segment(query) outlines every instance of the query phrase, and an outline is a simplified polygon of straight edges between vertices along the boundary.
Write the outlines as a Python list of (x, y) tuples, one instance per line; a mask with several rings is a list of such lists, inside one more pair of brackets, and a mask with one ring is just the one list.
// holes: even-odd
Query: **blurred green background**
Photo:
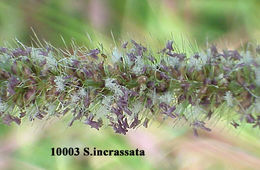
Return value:
[(192, 40), (196, 40), (199, 45), (205, 45), (206, 42), (228, 43), (233, 46), (238, 46), (242, 42), (256, 39), (260, 37), (260, 1), (258, 0), (165, 0), (73, 0), (0, 0), (0, 37), (1, 43), (8, 41), (16, 37), (24, 42), (30, 43), (32, 34), (31, 28), (33, 28), (39, 37), (53, 43), (58, 46), (63, 44), (60, 38), (61, 34), (67, 42), (73, 38), (78, 42), (86, 44), (89, 43), (86, 35), (89, 34), (92, 38), (103, 42), (111, 40), (111, 30), (116, 40), (121, 40), (128, 37), (143, 40), (164, 40), (170, 37), (177, 39), (185, 37)]
[[(164, 46), (164, 42), (172, 37), (177, 45), (186, 42), (197, 43), (198, 47), (204, 47), (207, 42), (216, 44), (221, 48), (238, 48), (242, 45), (252, 41), (260, 41), (260, 0), (254, 0), (117, 0), (0, 0), (0, 45), (7, 43), (12, 43), (15, 38), (28, 45), (32, 43), (33, 34), (32, 28), (40, 39), (48, 41), (58, 47), (63, 47), (62, 36), (67, 43), (74, 39), (80, 45), (92, 46), (89, 37), (97, 42), (101, 42), (109, 48), (114, 46), (112, 36), (118, 44), (127, 39), (132, 38), (143, 43), (152, 45), (159, 48)], [(168, 121), (161, 124), (154, 122), (149, 129), (142, 128), (132, 131), (126, 136), (116, 135), (112, 131), (103, 129), (98, 132), (78, 122), (71, 128), (67, 128), (67, 120), (54, 120), (46, 122), (25, 122), (19, 128), (14, 124), (10, 127), (0, 124), (0, 169), (112, 169), (217, 169), (260, 169), (260, 130), (243, 127), (237, 130), (224, 122), (212, 122), (213, 132), (206, 134), (202, 132), (199, 138), (195, 138), (189, 128), (180, 126), (173, 128), (173, 123)], [(145, 149), (146, 157), (51, 157), (51, 147), (66, 147), (96, 147), (100, 149)]]

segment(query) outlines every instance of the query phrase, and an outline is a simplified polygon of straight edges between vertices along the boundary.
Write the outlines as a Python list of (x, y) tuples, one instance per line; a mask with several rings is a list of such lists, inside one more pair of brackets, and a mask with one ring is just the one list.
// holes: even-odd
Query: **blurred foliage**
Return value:
[(93, 39), (104, 42), (111, 40), (111, 30), (117, 40), (131, 37), (138, 38), (142, 41), (150, 37), (155, 41), (168, 39), (170, 37), (176, 39), (177, 43), (184, 37), (197, 41), (199, 45), (204, 45), (207, 40), (210, 42), (223, 41), (229, 41), (239, 45), (240, 41), (245, 42), (260, 38), (260, 24), (259, 20), (260, 14), (260, 0), (228, 0), (213, 0), (209, 1), (205, 0), (164, 0), (160, 1), (154, 0), (81, 0), (74, 1), (70, 0), (2, 0), (0, 3), (0, 31), (1, 43), (12, 40), (15, 36), (24, 42), (30, 43), (32, 34), (31, 27), (35, 30), (38, 36), (52, 42), (58, 46), (62, 45), (61, 36), (67, 41), (74, 39), (78, 42), (85, 44), (89, 43), (87, 36), (88, 33)]
[[(260, 37), (260, 0), (254, 0), (146, 0), (20, 0), (0, 0), (0, 46), (7, 42), (12, 44), (15, 37), (27, 44), (32, 44), (32, 28), (40, 39), (44, 39), (59, 47), (63, 45), (62, 36), (66, 42), (74, 39), (77, 43), (90, 46), (89, 36), (94, 41), (113, 44), (112, 34), (118, 44), (124, 39), (133, 38), (145, 43), (147, 41), (155, 46), (162, 46), (166, 39), (174, 39), (178, 45), (186, 41), (196, 41), (200, 48), (208, 42), (215, 43), (224, 48), (238, 48), (241, 44), (245, 44), (249, 41), (258, 41)], [(24, 123), (22, 128), (10, 127), (0, 124), (0, 169), (123, 169), (257, 169), (260, 165), (260, 155), (259, 130), (253, 130), (246, 126), (234, 132), (233, 127), (220, 124), (212, 134), (204, 134), (198, 139), (193, 138), (193, 134), (184, 128), (174, 128), (168, 123), (161, 125), (155, 125), (151, 128), (146, 130), (142, 129), (135, 131), (126, 137), (114, 134), (109, 130), (98, 133), (94, 130), (80, 125), (67, 129), (63, 122), (52, 121), (44, 124), (34, 123), (34, 125)], [(50, 147), (77, 146), (82, 148), (86, 146), (102, 149), (132, 149), (137, 147), (141, 148), (148, 144), (147, 157), (50, 157)], [(257, 133), (259, 138), (255, 138)]]

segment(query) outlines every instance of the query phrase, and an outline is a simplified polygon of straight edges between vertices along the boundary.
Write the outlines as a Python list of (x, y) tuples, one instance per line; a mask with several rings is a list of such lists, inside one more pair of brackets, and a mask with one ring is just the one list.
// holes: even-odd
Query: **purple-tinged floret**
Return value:
[(157, 86), (155, 86), (155, 82), (153, 81), (148, 81), (147, 83), (147, 87), (151, 89), (153, 89)]
[(127, 48), (128, 42), (129, 41), (125, 42), (122, 44), (122, 48)]
[(134, 62), (137, 58), (137, 55), (136, 57), (134, 53), (127, 53), (128, 58), (129, 56), (130, 61)]
[(127, 135), (125, 134), (128, 132), (127, 128), (129, 128), (128, 121), (127, 123), (127, 118), (124, 118), (125, 116), (120, 117), (122, 118), (118, 118), (117, 123), (113, 122), (110, 118), (110, 122), (111, 122), (110, 126), (112, 126), (115, 132), (115, 133)]
[(151, 108), (153, 103), (152, 99), (148, 97), (146, 103), (146, 105), (144, 105), (148, 108)]
[(131, 39), (132, 45), (133, 43), (136, 49), (136, 53), (138, 56), (142, 56), (143, 52), (146, 52), (147, 50), (147, 48), (143, 46), (142, 45), (137, 43), (136, 41), (132, 40)]
[(159, 104), (159, 108), (163, 110), (162, 111), (161, 113), (166, 115), (174, 119), (175, 117), (176, 119), (176, 115), (173, 114), (173, 112), (177, 109), (175, 108), (177, 107), (173, 106), (172, 107), (165, 103), (166, 102), (162, 102)]
[(120, 109), (121, 110), (122, 110), (128, 114), (128, 115), (132, 115), (132, 111), (128, 108), (128, 104), (129, 98), (131, 94), (131, 93), (130, 91), (123, 88), (122, 87), (123, 96), (120, 96), (118, 100), (117, 105)]
[(92, 120), (94, 119), (94, 116), (92, 114), (90, 115), (89, 116), (85, 121), (84, 123), (90, 125), (92, 129), (93, 128), (94, 128), (98, 130), (99, 130), (100, 127), (101, 129), (102, 125), (102, 120), (100, 119), (97, 121)]
[(41, 49), (39, 53), (39, 55), (46, 56), (48, 56), (50, 51), (50, 48), (46, 48), (48, 49)]
[(211, 131), (211, 129), (206, 127), (205, 124), (205, 122), (204, 121), (200, 121), (196, 120), (191, 124), (194, 128), (198, 129), (202, 129), (206, 131)]
[(91, 102), (91, 98), (90, 98), (89, 94), (87, 94), (84, 99), (84, 105), (87, 109), (88, 108)]
[(239, 125), (237, 122), (233, 121), (232, 120), (231, 125), (235, 127), (233, 128), (237, 128)]
[(84, 68), (82, 69), (86, 77), (89, 78), (93, 77), (93, 75), (94, 75), (92, 71), (86, 68)]
[(252, 114), (248, 114), (247, 113), (246, 118), (247, 123), (254, 123), (255, 121), (255, 119)]
[(219, 54), (216, 46), (215, 45), (211, 45), (210, 49), (211, 53), (213, 56), (213, 57), (217, 58), (215, 57), (218, 57)]
[(78, 68), (80, 64), (80, 61), (78, 60), (72, 59), (72, 66), (76, 68)]
[(82, 118), (83, 116), (82, 110), (78, 112), (76, 116), (75, 115), (69, 124), (69, 126), (72, 126), (75, 120), (78, 120)]
[(155, 58), (152, 56), (148, 56), (148, 58), (151, 62), (155, 62)]
[(149, 119), (146, 118), (143, 123), (143, 125), (146, 129), (148, 126)]
[(9, 127), (11, 123), (14, 122), (18, 125), (20, 125), (21, 121), (21, 119), (15, 116), (9, 115), (11, 114), (6, 114), (2, 119), (4, 124), (8, 125)]
[(16, 77), (12, 76), (12, 77), (8, 79), (8, 83), (9, 81), (8, 86), (8, 92), (12, 95), (16, 94), (15, 93), (14, 89), (19, 83), (19, 81)]
[(31, 48), (21, 49), (23, 48), (18, 48), (12, 51), (12, 55), (16, 57), (23, 56), (28, 56), (31, 52)]
[(97, 56), (100, 52), (100, 50), (98, 49), (92, 49), (94, 50), (90, 50), (90, 52), (86, 55), (90, 56), (95, 59), (98, 59), (98, 56)]
[(119, 108), (121, 107), (114, 107), (114, 105), (111, 109), (111, 112), (114, 113), (119, 117), (121, 115), (123, 115), (122, 109)]
[(159, 73), (161, 78), (165, 80), (169, 80), (169, 76), (167, 75), (165, 74), (167, 73), (161, 72)]
[(5, 53), (5, 55), (8, 51), (8, 48), (0, 47), (0, 53)]
[(197, 59), (201, 58), (200, 57), (200, 55), (199, 54), (195, 54), (193, 57)]
[(167, 44), (166, 45), (166, 49), (168, 49), (170, 51), (174, 51), (173, 46), (173, 41), (172, 40), (168, 40)]
[(137, 127), (140, 123), (141, 122), (138, 118), (138, 116), (135, 116), (134, 119), (135, 120), (131, 123), (130, 128), (134, 128), (133, 129)]

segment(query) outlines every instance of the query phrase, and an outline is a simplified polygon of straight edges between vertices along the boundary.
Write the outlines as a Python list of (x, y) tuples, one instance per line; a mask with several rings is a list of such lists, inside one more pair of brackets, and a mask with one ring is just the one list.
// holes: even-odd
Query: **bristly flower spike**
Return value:
[(260, 63), (259, 46), (242, 51), (236, 50), (220, 50), (214, 44), (204, 51), (196, 51), (189, 53), (179, 52), (177, 46), (171, 40), (166, 42), (163, 49), (149, 49), (137, 41), (132, 40), (125, 42), (120, 46), (111, 49), (111, 51), (98, 47), (93, 49), (85, 48), (77, 48), (74, 43), (71, 49), (60, 49), (47, 44), (40, 47), (27, 47), (21, 44), (15, 49), (0, 46), (0, 121), (10, 126), (13, 122), (19, 125), (26, 116), (30, 120), (45, 120), (52, 116), (60, 117), (71, 113), (72, 119), (68, 124), (72, 126), (76, 121), (81, 122), (97, 130), (110, 127), (116, 133), (125, 135), (132, 129), (144, 126), (146, 129), (152, 120), (162, 120), (166, 118), (175, 122), (184, 120), (193, 130), (195, 135), (198, 135), (200, 129), (210, 133), (211, 129), (206, 124), (206, 120), (216, 118), (224, 115), (217, 116), (219, 109), (224, 107), (228, 110), (232, 110), (231, 118), (226, 121), (237, 129), (242, 124), (250, 124), (254, 128), (260, 128)]

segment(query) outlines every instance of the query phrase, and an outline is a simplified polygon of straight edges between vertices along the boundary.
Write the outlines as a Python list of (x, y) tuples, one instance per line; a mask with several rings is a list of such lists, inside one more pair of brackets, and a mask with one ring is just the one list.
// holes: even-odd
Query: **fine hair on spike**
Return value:
[[(65, 47), (57, 48), (46, 41), (41, 42), (32, 29), (34, 36), (34, 45), (26, 46), (16, 39), (16, 47), (0, 46), (0, 121), (10, 126), (13, 122), (19, 125), (26, 116), (32, 121), (36, 119), (47, 120), (51, 117), (61, 117), (69, 114), (73, 117), (69, 124), (71, 127), (76, 120), (100, 131), (103, 127), (109, 127), (116, 133), (125, 135), (129, 130), (143, 126), (147, 128), (151, 125), (152, 121), (168, 119), (176, 124), (185, 124), (191, 128), (197, 136), (201, 130), (208, 132), (213, 131), (209, 119), (220, 119), (225, 120), (237, 129), (243, 124), (249, 124), (253, 128), (260, 128), (260, 47), (252, 43), (244, 50), (231, 49), (223, 50), (214, 45), (207, 45), (206, 49), (200, 50), (197, 45), (183, 38), (177, 37), (182, 41), (167, 40), (161, 49), (157, 49), (145, 43), (145, 45), (133, 39), (123, 41), (122, 45), (117, 45), (112, 30), (111, 35), (115, 43), (108, 47), (100, 43), (96, 44), (89, 36), (90, 46), (80, 46), (74, 41), (69, 44), (61, 37)], [(178, 44), (175, 42), (183, 42)]]

